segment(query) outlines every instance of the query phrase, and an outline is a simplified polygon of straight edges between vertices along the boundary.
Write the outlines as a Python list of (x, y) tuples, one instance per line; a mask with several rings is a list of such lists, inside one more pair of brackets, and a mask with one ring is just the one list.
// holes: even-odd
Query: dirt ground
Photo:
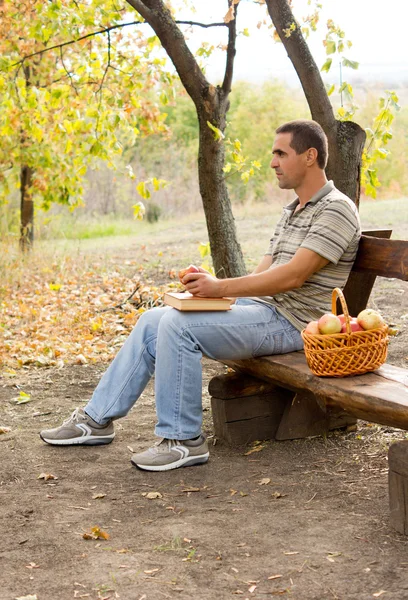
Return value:
[[(264, 443), (261, 450), (247, 455), (249, 448), (225, 446), (214, 438), (207, 385), (211, 377), (224, 371), (224, 366), (204, 359), (204, 429), (210, 437), (211, 455), (208, 464), (159, 474), (139, 471), (130, 464), (131, 453), (153, 444), (154, 398), (152, 382), (130, 414), (116, 425), (117, 437), (111, 445), (105, 447), (53, 448), (41, 442), (38, 431), (58, 424), (77, 406), (87, 401), (106, 365), (77, 365), (61, 369), (23, 368), (16, 378), (0, 380), (0, 426), (10, 427), (10, 432), (0, 435), (0, 499), (1, 505), (0, 600), (11, 600), (26, 596), (40, 600), (68, 600), (73, 598), (138, 600), (258, 598), (279, 597), (297, 600), (403, 600), (408, 598), (408, 540), (391, 529), (389, 522), (387, 468), (387, 449), (392, 442), (408, 437), (404, 432), (359, 421), (358, 431), (302, 440)], [(406, 367), (408, 354), (407, 283), (378, 280), (371, 301), (400, 331), (391, 341), (389, 362)], [(32, 394), (33, 401), (19, 406), (12, 402), (20, 388)], [(110, 539), (84, 539), (83, 534), (98, 526)]]

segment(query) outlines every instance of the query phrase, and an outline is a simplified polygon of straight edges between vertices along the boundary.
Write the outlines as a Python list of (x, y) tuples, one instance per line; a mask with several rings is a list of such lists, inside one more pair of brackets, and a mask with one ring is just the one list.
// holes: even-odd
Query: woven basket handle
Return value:
[(348, 334), (351, 334), (350, 317), (348, 309), (344, 295), (340, 288), (334, 288), (332, 294), (332, 313), (337, 316), (337, 297), (338, 297), (342, 306), (343, 312), (345, 318), (346, 330)]

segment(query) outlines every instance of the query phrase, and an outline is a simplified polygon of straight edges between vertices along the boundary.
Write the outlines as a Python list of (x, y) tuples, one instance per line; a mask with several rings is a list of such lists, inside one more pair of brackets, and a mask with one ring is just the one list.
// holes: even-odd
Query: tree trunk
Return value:
[[(246, 274), (245, 264), (237, 237), (233, 214), (223, 171), (225, 156), (224, 142), (214, 140), (214, 132), (207, 126), (208, 121), (223, 132), (225, 128), (225, 118), (229, 107), (228, 96), (231, 90), (231, 86), (235, 53), (236, 27), (235, 18), (227, 24), (221, 24), (228, 28), (229, 34), (225, 75), (223, 85), (216, 88), (209, 83), (188, 47), (184, 36), (163, 0), (126, 0), (145, 19), (154, 30), (162, 45), (172, 61), (183, 85), (196, 106), (199, 123), (199, 152), (198, 161), (199, 183), (207, 225), (212, 258), (216, 275), (220, 278), (241, 276)], [(233, 8), (236, 17), (237, 5), (228, 0), (225, 5)]]
[(329, 161), (326, 170), (327, 177), (333, 180), (336, 187), (353, 200), (358, 207), (359, 205), (361, 181), (361, 160), (366, 138), (365, 131), (356, 123), (349, 121), (336, 121), (336, 126), (325, 132), (328, 137), (329, 147)]
[(31, 249), (34, 239), (34, 205), (30, 190), (32, 183), (33, 170), (27, 166), (22, 166), (20, 175), (21, 195), (21, 208), (20, 231), (20, 248), (24, 253)]
[(222, 140), (216, 141), (214, 137), (214, 132), (207, 126), (207, 120), (222, 131), (225, 129), (227, 107), (224, 102), (219, 100), (224, 95), (221, 89), (210, 86), (212, 93), (212, 102), (205, 100), (202, 106), (197, 109), (199, 124), (199, 149), (198, 162), (199, 184), (206, 220), (210, 243), (211, 252), (216, 276), (220, 278), (237, 277), (247, 274), (242, 251), (237, 239), (235, 224), (223, 170), (225, 163), (225, 146)]
[[(326, 89), (319, 70), (292, 12), (288, 0), (266, 0), (267, 7), (272, 21), (292, 63), (297, 73), (311, 112), (312, 118), (320, 124), (328, 137), (329, 149), (329, 161), (326, 171), (328, 178), (333, 180), (336, 187), (352, 199), (359, 206), (361, 161), (366, 135), (363, 129), (356, 123), (349, 121), (340, 121), (336, 120)], [(296, 28), (287, 37), (287, 32), (294, 23)]]

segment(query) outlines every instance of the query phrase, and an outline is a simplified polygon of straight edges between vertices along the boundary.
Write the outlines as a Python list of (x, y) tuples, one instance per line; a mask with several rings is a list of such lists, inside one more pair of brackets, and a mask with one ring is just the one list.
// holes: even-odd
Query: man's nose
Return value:
[(270, 166), (272, 169), (277, 168), (278, 164), (278, 161), (276, 156), (273, 156), (271, 161)]

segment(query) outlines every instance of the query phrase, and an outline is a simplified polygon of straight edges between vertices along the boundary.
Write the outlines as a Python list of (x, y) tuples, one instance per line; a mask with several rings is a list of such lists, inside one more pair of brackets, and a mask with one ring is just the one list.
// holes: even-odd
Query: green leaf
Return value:
[(327, 40), (326, 43), (326, 53), (327, 55), (334, 54), (336, 51), (336, 42), (332, 40)]
[(138, 202), (138, 203), (132, 206), (133, 210), (134, 218), (138, 219), (139, 220), (143, 220), (143, 219), (145, 212), (145, 207), (143, 203), (142, 202)]
[(359, 62), (355, 61), (352, 61), (344, 57), (342, 61), (343, 66), (352, 68), (353, 69), (358, 69), (359, 65)]
[(332, 64), (332, 59), (330, 58), (328, 59), (327, 59), (321, 69), (321, 72), (329, 72), (330, 69)]
[(330, 96), (335, 90), (335, 84), (331, 85), (329, 89), (327, 91), (327, 95)]
[(147, 187), (146, 186), (146, 182), (142, 181), (136, 186), (136, 189), (139, 194), (142, 198), (147, 200), (148, 199), (151, 197), (151, 193)]
[(210, 247), (210, 243), (208, 242), (207, 244), (201, 243), (199, 245), (199, 247), (198, 247), (201, 258), (212, 255), (211, 254)]
[(214, 133), (214, 139), (217, 141), (222, 141), (224, 138), (225, 137), (221, 130), (210, 123), (212, 122), (207, 121), (207, 125)]

